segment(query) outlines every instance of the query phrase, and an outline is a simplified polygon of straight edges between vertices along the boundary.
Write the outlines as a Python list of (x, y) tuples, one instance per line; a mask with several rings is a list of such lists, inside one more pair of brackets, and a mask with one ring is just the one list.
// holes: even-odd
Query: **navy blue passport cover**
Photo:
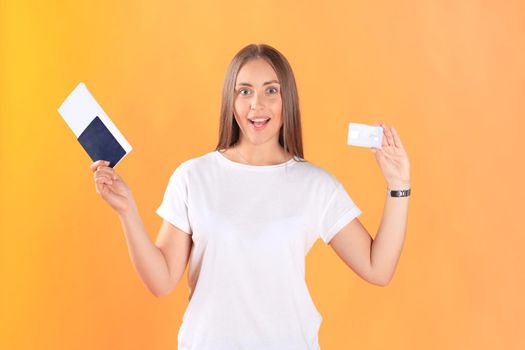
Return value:
[(126, 153), (124, 149), (115, 138), (100, 119), (97, 115), (81, 134), (77, 139), (93, 161), (102, 160), (106, 160), (110, 162), (109, 166), (113, 168), (115, 164), (117, 164), (120, 159), (124, 157)]

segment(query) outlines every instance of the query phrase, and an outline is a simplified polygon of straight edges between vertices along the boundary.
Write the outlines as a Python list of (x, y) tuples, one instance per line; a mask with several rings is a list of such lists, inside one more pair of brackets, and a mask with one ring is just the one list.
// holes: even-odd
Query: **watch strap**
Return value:
[(411, 191), (410, 187), (409, 189), (403, 190), (393, 190), (387, 189), (387, 192), (390, 197), (406, 197), (410, 196)]

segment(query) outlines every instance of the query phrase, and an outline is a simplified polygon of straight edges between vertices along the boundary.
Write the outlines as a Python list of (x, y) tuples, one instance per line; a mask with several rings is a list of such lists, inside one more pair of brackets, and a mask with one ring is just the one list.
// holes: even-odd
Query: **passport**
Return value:
[(87, 88), (85, 84), (80, 82), (72, 92), (67, 97), (58, 109), (58, 111), (64, 120), (76, 136), (77, 140), (84, 149), (93, 162), (97, 160), (106, 160), (110, 162), (109, 166), (113, 168), (132, 150), (131, 146), (114, 124)]

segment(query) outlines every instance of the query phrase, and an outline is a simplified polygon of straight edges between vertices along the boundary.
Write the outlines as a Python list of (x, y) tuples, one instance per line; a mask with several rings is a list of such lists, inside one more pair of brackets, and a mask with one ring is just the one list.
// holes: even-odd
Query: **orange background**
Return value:
[(227, 65), (237, 51), (251, 42), (272, 44), (288, 58), (296, 74), (301, 102), (305, 158), (337, 176), (363, 212), (360, 219), (374, 237), (379, 225), (384, 204), (386, 184), (371, 152), (346, 145), (348, 123), (384, 121), (397, 128), (411, 160), (413, 194), (411, 198), (407, 238), (395, 277), (385, 289), (366, 283), (347, 267), (330, 248), (319, 240), (307, 256), (307, 281), (314, 301), (324, 318), (320, 333), (321, 349), (523, 349), (524, 301), (524, 173), (525, 3), (521, 1), (282, 1), (13, 1), (0, 0), (0, 279), (0, 349), (176, 349), (178, 330), (188, 297), (186, 277), (171, 295), (158, 299), (147, 291), (132, 266), (118, 217), (96, 193), (89, 159), (56, 109), (78, 82), (83, 81), (135, 149), (116, 169), (131, 187), (145, 225), (154, 240), (162, 219), (155, 214), (171, 173), (180, 162), (212, 150), (217, 143), (221, 88)]

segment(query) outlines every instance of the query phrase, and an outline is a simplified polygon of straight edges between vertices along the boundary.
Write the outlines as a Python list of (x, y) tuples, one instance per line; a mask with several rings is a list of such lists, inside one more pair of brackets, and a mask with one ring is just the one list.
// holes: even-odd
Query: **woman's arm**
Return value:
[(160, 248), (155, 245), (145, 229), (136, 206), (134, 202), (127, 211), (118, 213), (124, 232), (130, 257), (134, 267), (147, 288), (157, 297), (165, 295), (170, 285), (170, 275), (167, 262)]
[[(372, 238), (366, 229), (357, 218), (353, 220), (336, 234), (329, 244), (341, 259), (360, 276), (371, 283), (382, 286), (387, 285), (393, 277), (401, 252), (405, 238), (407, 223), (409, 197), (391, 197), (387, 194), (382, 219), (376, 237)], [(410, 188), (410, 167), (407, 155), (395, 129), (387, 127), (383, 122), (384, 134), (382, 148), (372, 150), (387, 182), (389, 190), (401, 190)]]
[[(405, 238), (407, 222), (409, 197), (393, 197), (387, 196), (384, 207), (382, 219), (377, 233), (371, 245), (371, 252), (370, 263), (373, 274), (381, 281), (381, 285), (385, 285), (389, 283), (393, 276), (399, 259)], [(389, 187), (391, 189), (409, 189), (409, 184)]]
[(116, 173), (115, 169), (111, 168), (108, 161), (98, 160), (91, 164), (90, 168), (94, 176), (97, 193), (117, 212), (123, 228), (131, 260), (135, 269), (146, 286), (157, 297), (166, 295), (176, 287), (183, 275), (188, 262), (192, 247), (191, 233), (186, 233), (164, 219), (155, 243), (153, 243), (143, 224), (130, 189), (122, 177)]
[(339, 257), (354, 271), (362, 278), (370, 283), (380, 286), (387, 286), (394, 274), (402, 249), (405, 237), (409, 197), (387, 197), (385, 204), (382, 220), (374, 240), (357, 217), (339, 231), (332, 239), (329, 244)]

